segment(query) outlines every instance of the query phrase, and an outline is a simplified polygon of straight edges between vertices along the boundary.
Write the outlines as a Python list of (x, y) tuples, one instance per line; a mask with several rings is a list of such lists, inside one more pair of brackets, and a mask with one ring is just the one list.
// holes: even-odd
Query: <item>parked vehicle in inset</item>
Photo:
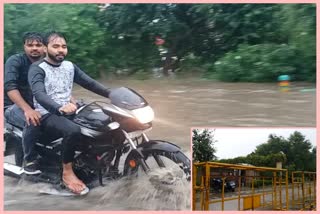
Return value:
[[(211, 191), (221, 192), (222, 190), (222, 188), (223, 182), (221, 178), (211, 178), (210, 181), (210, 186)], [(236, 187), (236, 185), (235, 181), (229, 180), (225, 180), (224, 185), (224, 191), (227, 192), (234, 192)]]

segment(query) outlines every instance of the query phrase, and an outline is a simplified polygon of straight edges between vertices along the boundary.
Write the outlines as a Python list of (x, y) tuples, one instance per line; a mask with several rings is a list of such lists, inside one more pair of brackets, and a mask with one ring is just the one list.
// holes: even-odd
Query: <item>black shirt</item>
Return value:
[(8, 91), (15, 90), (19, 90), (19, 91), (21, 95), (27, 103), (31, 106), (33, 106), (32, 93), (30, 87), (28, 83), (28, 72), (29, 68), (32, 63), (29, 59), (26, 54), (22, 53), (21, 54), (17, 54), (13, 55), (7, 60), (5, 64), (4, 81), (4, 106), (12, 105), (13, 103), (10, 99), (7, 94)]

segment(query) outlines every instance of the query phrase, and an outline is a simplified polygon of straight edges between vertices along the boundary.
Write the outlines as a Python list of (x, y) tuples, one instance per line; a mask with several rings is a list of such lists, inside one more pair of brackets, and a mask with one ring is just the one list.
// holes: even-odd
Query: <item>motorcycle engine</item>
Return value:
[(115, 151), (108, 151), (100, 155), (84, 154), (83, 153), (76, 157), (73, 166), (75, 172), (78, 177), (86, 183), (89, 183), (98, 178), (99, 171), (103, 174), (109, 173), (107, 172), (110, 167), (115, 155)]

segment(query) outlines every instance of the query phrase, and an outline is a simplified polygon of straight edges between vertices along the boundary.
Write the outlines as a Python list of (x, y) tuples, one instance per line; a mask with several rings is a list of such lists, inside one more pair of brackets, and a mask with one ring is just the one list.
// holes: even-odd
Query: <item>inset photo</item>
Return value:
[(204, 128), (192, 128), (192, 156), (193, 160), (192, 181), (192, 189), (193, 193), (192, 202), (192, 210), (208, 210), (213, 211), (236, 210), (240, 211), (245, 210), (285, 210), (289, 211), (294, 210), (316, 210), (316, 128), (213, 128)]

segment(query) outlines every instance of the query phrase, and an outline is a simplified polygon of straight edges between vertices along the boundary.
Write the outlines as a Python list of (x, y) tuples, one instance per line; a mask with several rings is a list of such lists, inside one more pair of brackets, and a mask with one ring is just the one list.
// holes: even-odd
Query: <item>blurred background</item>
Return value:
[(311, 4), (4, 4), (4, 52), (5, 58), (22, 50), (22, 34), (27, 31), (34, 31), (45, 32), (51, 30), (61, 31), (66, 35), (69, 47), (69, 60), (76, 62), (93, 77), (103, 77), (104, 75), (131, 76), (138, 79), (174, 75), (178, 76), (195, 75), (207, 79), (231, 82), (270, 82), (277, 81), (277, 77), (283, 74), (290, 75), (291, 80), (316, 82), (316, 4)]

